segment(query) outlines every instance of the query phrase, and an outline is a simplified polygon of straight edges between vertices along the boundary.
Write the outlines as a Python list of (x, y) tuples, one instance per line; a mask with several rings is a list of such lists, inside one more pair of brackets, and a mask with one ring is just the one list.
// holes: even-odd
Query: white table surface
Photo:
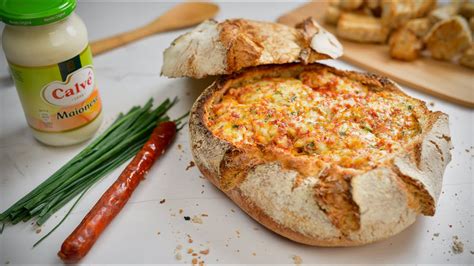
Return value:
[[(457, 263), (472, 264), (474, 256), (473, 235), (473, 204), (474, 114), (473, 110), (454, 105), (404, 87), (407, 93), (433, 104), (431, 108), (449, 114), (454, 147), (452, 160), (445, 173), (442, 194), (434, 217), (419, 217), (416, 223), (395, 237), (370, 245), (352, 248), (322, 248), (306, 246), (289, 241), (267, 230), (251, 219), (201, 176), (196, 167), (186, 170), (191, 158), (188, 142), (187, 127), (180, 132), (173, 147), (157, 162), (118, 217), (111, 224), (82, 263), (191, 263), (192, 256), (186, 253), (188, 247), (198, 251), (209, 248), (209, 255), (200, 255), (206, 264), (217, 263), (274, 264), (293, 263), (292, 256), (297, 255), (306, 263)], [(102, 129), (109, 125), (119, 112), (126, 111), (133, 105), (142, 104), (152, 96), (157, 103), (168, 97), (180, 97), (180, 103), (169, 112), (175, 118), (189, 109), (192, 103), (209, 81), (195, 81), (187, 79), (168, 79), (159, 76), (163, 51), (182, 31), (161, 34), (96, 57), (94, 61), (97, 79), (104, 105), (105, 122)], [(0, 59), (0, 210), (4, 210), (50, 175), (87, 144), (83, 144), (65, 148), (54, 148), (43, 145), (34, 140), (27, 127), (16, 91), (8, 76), (7, 66), (2, 52)], [(58, 230), (33, 250), (31, 245), (52, 228), (63, 216), (68, 208), (63, 208), (41, 228), (40, 234), (30, 222), (7, 227), (0, 237), (0, 263), (20, 264), (29, 263), (61, 263), (56, 254), (63, 240), (75, 227), (108, 186), (113, 182), (123, 168), (122, 166), (100, 182), (88, 192), (71, 215)], [(174, 3), (133, 3), (129, 2), (95, 3), (80, 1), (77, 12), (87, 24), (91, 40), (128, 30), (148, 22)], [(299, 3), (220, 3), (221, 9), (217, 19), (240, 17), (273, 21), (284, 12), (296, 7)], [(454, 255), (451, 249), (453, 236), (457, 236), (464, 244), (464, 253)], [(206, 213), (202, 225), (183, 220), (183, 216), (193, 216)], [(340, 61), (333, 61), (328, 63), (344, 69), (356, 69)], [(182, 244), (182, 261), (175, 258), (175, 248)], [(188, 243), (188, 234), (194, 242)], [(160, 204), (161, 199), (166, 199), (166, 203)]]

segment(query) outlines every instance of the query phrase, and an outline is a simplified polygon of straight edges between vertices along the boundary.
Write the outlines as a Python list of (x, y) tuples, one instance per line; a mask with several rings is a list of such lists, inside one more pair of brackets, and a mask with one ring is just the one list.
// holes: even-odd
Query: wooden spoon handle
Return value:
[(163, 28), (158, 30), (154, 29), (150, 29), (147, 25), (133, 30), (102, 39), (95, 41), (90, 44), (93, 55), (97, 55), (108, 51), (122, 46), (134, 41), (138, 40), (164, 30)]

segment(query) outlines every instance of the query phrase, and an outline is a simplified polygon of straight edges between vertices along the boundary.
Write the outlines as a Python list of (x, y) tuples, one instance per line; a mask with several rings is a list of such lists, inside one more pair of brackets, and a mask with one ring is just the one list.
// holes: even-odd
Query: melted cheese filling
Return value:
[(207, 107), (207, 125), (214, 135), (239, 147), (263, 147), (267, 150), (275, 149), (297, 156), (310, 156), (328, 163), (333, 163), (347, 168), (362, 169), (373, 168), (379, 162), (389, 155), (400, 150), (405, 142), (420, 133), (420, 127), (413, 108), (418, 104), (411, 99), (392, 91), (375, 91), (357, 82), (326, 71), (320, 72), (302, 72), (298, 78), (267, 78), (239, 87), (229, 89), (220, 100)]

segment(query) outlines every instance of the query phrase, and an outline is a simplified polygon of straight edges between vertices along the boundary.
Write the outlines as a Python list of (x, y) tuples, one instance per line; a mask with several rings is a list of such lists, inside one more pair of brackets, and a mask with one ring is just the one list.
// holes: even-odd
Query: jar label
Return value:
[(83, 52), (75, 57), (60, 63), (54, 65), (38, 67), (25, 67), (9, 63), (11, 71), (25, 114), (28, 124), (33, 128), (39, 131), (50, 132), (60, 132), (72, 130), (86, 125), (93, 121), (100, 113), (102, 108), (101, 102), (95, 82), (94, 70), (92, 64), (92, 54), (89, 46)]

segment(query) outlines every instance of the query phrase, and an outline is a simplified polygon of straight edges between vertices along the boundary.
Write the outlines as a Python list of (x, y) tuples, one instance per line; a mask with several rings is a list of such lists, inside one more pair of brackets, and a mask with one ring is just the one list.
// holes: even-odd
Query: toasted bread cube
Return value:
[(404, 25), (410, 19), (424, 16), (433, 9), (436, 5), (436, 0), (383, 0), (382, 5), (382, 19), (384, 24), (389, 27), (394, 28), (398, 28)]
[(343, 13), (340, 18), (337, 25), (337, 35), (343, 38), (350, 40), (359, 42), (372, 43), (385, 43), (389, 33), (389, 29), (381, 24), (381, 20), (373, 17), (355, 14)]
[(436, 23), (440, 21), (448, 19), (454, 16), (458, 13), (459, 7), (460, 6), (455, 4), (451, 4), (449, 5), (445, 5), (437, 8), (431, 11), (428, 16), (432, 23)]
[(472, 2), (466, 2), (461, 5), (459, 10), (459, 14), (467, 19), (474, 17), (474, 3)]
[(471, 44), (472, 40), (471, 32), (467, 22), (462, 16), (456, 16), (449, 19), (441, 21), (435, 24), (425, 37), (425, 43), (433, 58), (443, 60), (450, 60), (457, 54), (467, 48)]
[(417, 18), (426, 16), (429, 12), (436, 8), (437, 2), (437, 0), (414, 0), (414, 14), (413, 18)]
[(338, 7), (332, 6), (328, 6), (325, 11), (325, 15), (324, 16), (325, 22), (331, 25), (337, 25), (337, 23), (339, 19), (342, 12)]
[(460, 64), (470, 68), (474, 68), (474, 45), (472, 42), (469, 48), (465, 50), (460, 59)]
[(362, 6), (364, 2), (364, 0), (340, 0), (339, 5), (339, 7), (345, 10), (355, 10)]
[(382, 21), (385, 26), (392, 28), (398, 28), (411, 18), (413, 11), (411, 6), (410, 1), (400, 0), (383, 0), (382, 5)]
[(390, 49), (389, 49), (391, 57), (397, 59), (407, 61), (412, 61), (418, 58), (423, 45), (422, 41), (417, 36), (417, 35), (410, 30), (405, 27), (402, 27), (394, 32), (391, 36), (389, 41), (389, 45)]
[(427, 18), (426, 17), (424, 18), (418, 18), (409, 20), (405, 25), (406, 28), (412, 32), (418, 37), (424, 37), (433, 25), (431, 21)]

